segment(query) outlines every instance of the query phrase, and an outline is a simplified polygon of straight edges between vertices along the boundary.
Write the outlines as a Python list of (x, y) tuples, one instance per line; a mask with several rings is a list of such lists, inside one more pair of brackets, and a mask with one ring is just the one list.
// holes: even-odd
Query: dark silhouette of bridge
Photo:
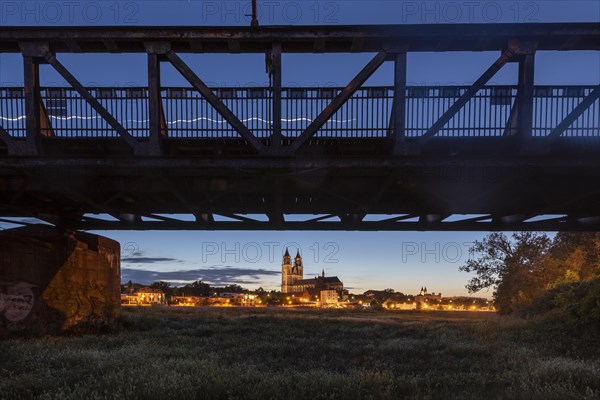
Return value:
[[(68, 229), (341, 230), (594, 230), (600, 229), (600, 86), (534, 86), (534, 67), (536, 51), (600, 50), (599, 24), (484, 24), (480, 25), (436, 25), (242, 28), (238, 27), (106, 27), (68, 28), (0, 27), (0, 52), (20, 52), (24, 62), (24, 87), (0, 88), (0, 215), (8, 221), (15, 217), (34, 217)], [(406, 86), (407, 52), (498, 51), (498, 59), (469, 86)], [(286, 53), (340, 53), (346, 51), (376, 54), (346, 87), (282, 87), (281, 56)], [(148, 87), (85, 88), (60, 60), (60, 53), (148, 53)], [(180, 53), (265, 53), (271, 86), (209, 88), (197, 73), (179, 57)], [(394, 63), (394, 86), (369, 88), (363, 85), (385, 61)], [(190, 83), (189, 87), (162, 87), (159, 68), (169, 62)], [(519, 63), (516, 86), (489, 85), (491, 78), (507, 63)], [(40, 87), (39, 67), (46, 64), (60, 74), (70, 87)]]

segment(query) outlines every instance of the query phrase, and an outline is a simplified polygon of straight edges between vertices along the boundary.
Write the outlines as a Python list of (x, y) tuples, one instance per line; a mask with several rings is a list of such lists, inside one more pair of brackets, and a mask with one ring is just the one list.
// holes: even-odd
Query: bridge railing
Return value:
[[(352, 138), (384, 137), (389, 136), (393, 105), (393, 87), (379, 87), (360, 88), (317, 133), (315, 137)], [(170, 87), (161, 89), (162, 102), (168, 136), (176, 138), (238, 138), (238, 134), (195, 89)], [(436, 134), (441, 137), (460, 137), (503, 136), (513, 110), (517, 93), (517, 86), (485, 86)], [(118, 137), (118, 133), (73, 89), (45, 87), (40, 93), (47, 117), (50, 123), (53, 134), (58, 137)], [(469, 87), (465, 86), (416, 86), (406, 88), (406, 119), (405, 134), (409, 137), (422, 136)], [(296, 87), (284, 89), (282, 95), (282, 132), (285, 137), (297, 138), (343, 88)], [(536, 86), (534, 90), (533, 136), (547, 136), (596, 86)], [(272, 89), (263, 87), (214, 88), (216, 93), (241, 121), (259, 138), (268, 138), (272, 132)], [(93, 96), (135, 137), (147, 137), (149, 132), (148, 89), (143, 87), (124, 88), (89, 88)], [(0, 88), (0, 124), (12, 137), (24, 137), (26, 131), (25, 102), (23, 88)], [(563, 134), (563, 136), (600, 136), (600, 101), (596, 100)]]

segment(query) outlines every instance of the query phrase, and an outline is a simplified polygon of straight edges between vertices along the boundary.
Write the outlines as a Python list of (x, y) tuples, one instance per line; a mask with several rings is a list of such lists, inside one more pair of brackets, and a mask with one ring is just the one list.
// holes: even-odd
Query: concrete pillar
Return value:
[(16, 331), (38, 334), (55, 334), (65, 332), (96, 332), (115, 324), (120, 314), (120, 246), (118, 242), (101, 236), (80, 232), (68, 234), (48, 225), (36, 225), (0, 231), (0, 335)]

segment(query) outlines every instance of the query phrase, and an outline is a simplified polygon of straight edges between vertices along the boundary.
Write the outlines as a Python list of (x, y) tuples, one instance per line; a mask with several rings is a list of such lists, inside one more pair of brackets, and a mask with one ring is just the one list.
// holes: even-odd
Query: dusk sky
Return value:
[[(486, 236), (484, 232), (447, 233), (395, 232), (129, 232), (96, 232), (117, 240), (122, 246), (122, 278), (146, 283), (160, 279), (180, 283), (200, 279), (213, 284), (237, 283), (248, 288), (279, 289), (281, 258), (287, 244), (293, 253), (299, 247), (304, 258), (305, 276), (319, 275), (324, 268), (326, 275), (337, 275), (351, 292), (390, 288), (406, 293), (416, 293), (422, 286), (445, 295), (468, 295), (464, 285), (470, 276), (457, 270), (469, 258), (469, 244)], [(553, 22), (600, 22), (600, 1), (442, 1), (438, 2), (386, 1), (259, 1), (262, 10), (261, 25), (308, 24), (375, 24)], [(247, 25), (245, 14), (250, 1), (108, 1), (53, 2), (3, 1), (0, 5), (0, 25)], [(498, 53), (411, 53), (408, 57), (408, 85), (447, 85), (472, 83), (498, 57)], [(345, 86), (370, 59), (373, 54), (299, 55), (283, 54), (283, 84), (289, 86)], [(146, 55), (64, 55), (58, 56), (81, 82), (89, 86), (146, 86)], [(263, 54), (251, 55), (182, 55), (183, 59), (211, 86), (251, 86), (268, 84)], [(596, 52), (539, 52), (536, 57), (536, 84), (600, 85), (600, 55)], [(16, 54), (0, 54), (0, 86), (22, 86), (23, 78), (21, 56)], [(517, 64), (508, 64), (491, 80), (490, 84), (517, 84)], [(392, 85), (392, 63), (385, 63), (366, 85)], [(163, 65), (162, 86), (188, 86), (182, 77), (169, 65)], [(67, 86), (62, 79), (47, 66), (41, 66), (42, 86)], [(490, 291), (480, 296), (491, 297)]]

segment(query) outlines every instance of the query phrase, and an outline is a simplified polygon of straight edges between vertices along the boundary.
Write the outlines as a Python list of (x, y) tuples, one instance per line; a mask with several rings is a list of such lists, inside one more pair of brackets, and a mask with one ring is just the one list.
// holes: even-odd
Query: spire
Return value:
[(286, 251), (284, 255), (284, 257), (290, 257), (290, 255), (287, 247), (286, 246)]
[(324, 278), (325, 277), (325, 273), (323, 268), (322, 273), (322, 277)]
[(295, 267), (298, 271), (301, 267), (302, 269), (302, 259), (299, 253), (299, 249), (297, 252), (297, 254), (294, 260), (294, 269)]

